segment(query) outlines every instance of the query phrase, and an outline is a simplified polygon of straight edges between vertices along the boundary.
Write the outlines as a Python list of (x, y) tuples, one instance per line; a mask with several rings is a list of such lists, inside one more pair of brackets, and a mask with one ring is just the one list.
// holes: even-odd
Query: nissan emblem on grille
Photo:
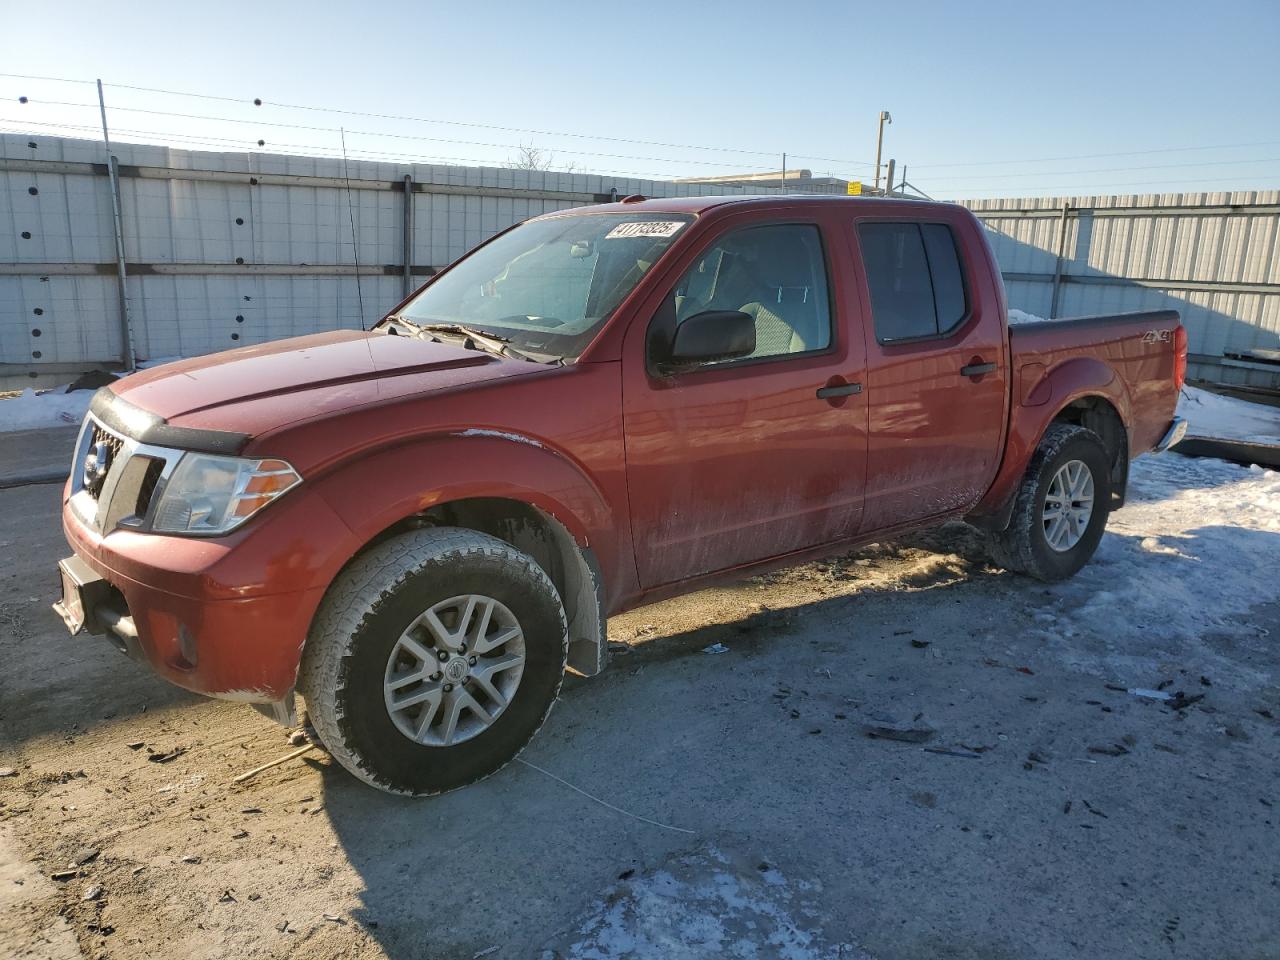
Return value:
[(109, 471), (111, 460), (111, 450), (106, 442), (97, 442), (90, 450), (85, 459), (83, 467), (83, 484), (96, 498)]

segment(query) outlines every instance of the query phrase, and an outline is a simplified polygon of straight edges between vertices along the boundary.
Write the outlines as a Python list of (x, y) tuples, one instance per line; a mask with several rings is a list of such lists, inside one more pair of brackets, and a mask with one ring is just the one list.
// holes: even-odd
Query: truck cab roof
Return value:
[(909, 210), (915, 213), (928, 208), (953, 208), (953, 204), (909, 199), (831, 195), (783, 194), (779, 195), (724, 195), (629, 199), (550, 213), (545, 216), (558, 216), (597, 212), (674, 213), (699, 215), (714, 209), (730, 206), (749, 209), (793, 208), (797, 206), (826, 206), (856, 203), (861, 211), (873, 206), (876, 210)]

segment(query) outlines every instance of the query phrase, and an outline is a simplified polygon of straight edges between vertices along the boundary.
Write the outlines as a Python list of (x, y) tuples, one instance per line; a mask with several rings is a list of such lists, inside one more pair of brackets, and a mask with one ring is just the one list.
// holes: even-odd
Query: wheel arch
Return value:
[(1105, 396), (1091, 393), (1078, 397), (1061, 408), (1046, 427), (1056, 423), (1063, 423), (1084, 427), (1098, 435), (1106, 449), (1111, 469), (1112, 500), (1110, 508), (1115, 509), (1123, 505), (1127, 488), (1128, 468), (1130, 455), (1128, 430), (1123, 419), (1113, 403)]
[(602, 576), (596, 556), (589, 546), (580, 544), (565, 524), (545, 509), (524, 500), (499, 496), (481, 496), (441, 501), (424, 510), (405, 516), (375, 534), (348, 559), (334, 579), (366, 552), (389, 538), (410, 530), (439, 526), (461, 528), (487, 534), (507, 543), (531, 557), (547, 575), (562, 598), (569, 630), (568, 666), (583, 677), (601, 673), (607, 662), (607, 627)]
[(626, 565), (630, 547), (625, 523), (618, 525), (610, 499), (580, 464), (556, 449), (530, 438), (493, 431), (473, 431), (460, 434), (439, 435), (380, 451), (328, 474), (319, 482), (319, 492), (350, 530), (352, 536), (329, 557), (315, 585), (327, 592), (352, 562), (376, 545), (408, 529), (435, 526), (455, 526), (493, 535), (531, 556), (547, 574), (562, 597), (570, 629), (569, 666), (588, 677), (602, 671), (607, 660), (606, 615), (610, 589), (618, 589), (631, 571)]
[(1128, 477), (1131, 406), (1128, 388), (1112, 366), (1094, 357), (1075, 357), (1047, 370), (1040, 363), (1025, 364), (1020, 372), (1003, 461), (989, 491), (967, 519), (984, 529), (1003, 530), (1008, 526), (1020, 480), (1047, 430), (1056, 423), (1074, 424), (1094, 429), (1102, 438), (1112, 462), (1112, 485), (1120, 499), (1111, 504), (1112, 508), (1122, 505)]

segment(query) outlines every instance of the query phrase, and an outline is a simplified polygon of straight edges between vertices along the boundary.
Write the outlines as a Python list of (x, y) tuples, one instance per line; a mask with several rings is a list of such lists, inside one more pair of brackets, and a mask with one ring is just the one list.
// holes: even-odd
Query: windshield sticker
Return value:
[(606, 235), (605, 239), (634, 238), (646, 237), (655, 238), (669, 238), (679, 231), (686, 223), (682, 221), (667, 222), (661, 221), (633, 221), (619, 224)]

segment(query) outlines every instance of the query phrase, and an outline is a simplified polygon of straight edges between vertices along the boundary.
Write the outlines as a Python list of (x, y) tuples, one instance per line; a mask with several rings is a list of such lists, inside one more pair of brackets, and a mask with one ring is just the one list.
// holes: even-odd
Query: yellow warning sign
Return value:
[(862, 191), (862, 183), (859, 181), (850, 181), (847, 185), (847, 194), (852, 196), (861, 195)]

